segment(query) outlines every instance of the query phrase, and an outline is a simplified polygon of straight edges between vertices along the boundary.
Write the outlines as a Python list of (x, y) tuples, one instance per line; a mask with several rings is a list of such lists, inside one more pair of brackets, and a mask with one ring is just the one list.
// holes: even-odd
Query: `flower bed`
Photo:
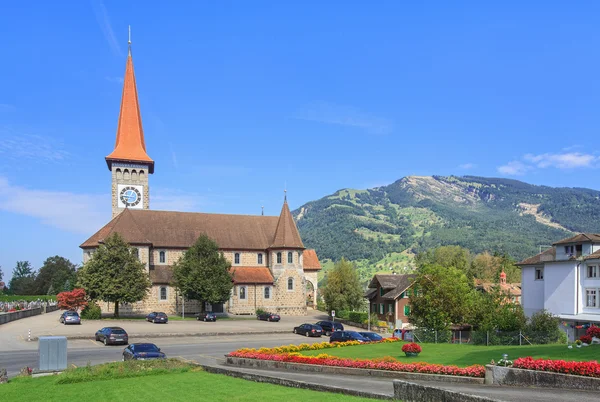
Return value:
[[(434, 374), (471, 377), (484, 378), (486, 369), (481, 365), (475, 365), (464, 368), (452, 365), (446, 366), (439, 364), (431, 364), (423, 362), (403, 363), (392, 357), (387, 357), (379, 359), (360, 359), (342, 358), (322, 353), (316, 356), (304, 356), (297, 352), (308, 350), (315, 350), (360, 345), (360, 342), (353, 341), (349, 342), (331, 344), (326, 342), (313, 344), (292, 345), (273, 348), (263, 348), (257, 349), (245, 348), (229, 353), (231, 357), (308, 364), (351, 368), (381, 370), (428, 374)], [(379, 342), (399, 342), (399, 339), (388, 338)]]
[(554, 372), (558, 373), (576, 375), (600, 378), (600, 364), (595, 361), (582, 362), (558, 360), (534, 359), (531, 357), (526, 357), (524, 358), (519, 358), (515, 360), (512, 367), (531, 370)]
[(401, 352), (410, 353), (420, 353), (422, 350), (422, 348), (417, 344), (413, 342), (414, 343), (408, 343), (403, 345), (401, 349), (403, 351)]

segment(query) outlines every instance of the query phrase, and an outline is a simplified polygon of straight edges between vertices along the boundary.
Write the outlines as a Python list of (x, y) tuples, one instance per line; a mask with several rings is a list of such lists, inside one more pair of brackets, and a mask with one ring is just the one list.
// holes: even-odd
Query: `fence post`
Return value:
[(459, 344), (462, 344), (462, 331), (459, 331)]
[(435, 344), (437, 344), (437, 330), (435, 330)]
[(522, 334), (520, 329), (519, 334), (519, 345), (522, 346)]
[(489, 346), (489, 331), (486, 331), (486, 346)]

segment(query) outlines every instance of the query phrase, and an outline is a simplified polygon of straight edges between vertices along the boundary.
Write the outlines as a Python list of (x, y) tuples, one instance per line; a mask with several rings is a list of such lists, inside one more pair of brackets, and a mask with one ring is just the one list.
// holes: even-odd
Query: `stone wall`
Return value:
[(3, 324), (20, 319), (37, 315), (42, 314), (42, 306), (37, 308), (29, 309), (12, 312), (6, 313), (0, 313), (0, 324)]
[(482, 396), (467, 394), (460, 392), (443, 389), (433, 386), (418, 384), (402, 380), (393, 380), (395, 400), (401, 400), (407, 402), (496, 402), (497, 400)]
[(541, 371), (520, 369), (491, 365), (486, 365), (485, 383), (491, 385), (499, 385), (529, 387), (541, 387), (585, 390), (600, 391), (600, 378), (589, 377), (557, 373)]

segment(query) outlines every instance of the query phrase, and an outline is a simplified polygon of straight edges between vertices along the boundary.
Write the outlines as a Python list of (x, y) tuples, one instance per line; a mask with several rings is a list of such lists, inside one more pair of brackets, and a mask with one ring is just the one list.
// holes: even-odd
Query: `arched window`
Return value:
[(164, 251), (160, 251), (159, 254), (159, 262), (161, 263), (165, 263), (166, 261), (166, 252)]
[(293, 254), (292, 252), (288, 252), (288, 262), (289, 264), (293, 263)]
[(234, 264), (240, 264), (240, 255), (239, 253), (235, 253), (234, 258)]
[(245, 286), (241, 286), (239, 289), (239, 299), (241, 299), (245, 300), (246, 298), (246, 288)]
[(122, 179), (123, 175), (121, 170), (122, 169), (118, 168), (116, 170), (116, 178), (118, 179)]
[(269, 286), (265, 286), (264, 289), (264, 299), (270, 299), (270, 288)]
[(137, 180), (138, 174), (137, 176), (137, 172), (136, 170), (132, 170), (131, 175), (131, 179), (133, 180)]
[(135, 247), (132, 248), (132, 253), (135, 257), (139, 259), (139, 249)]
[(167, 288), (166, 286), (162, 286), (161, 288), (160, 286), (160, 300), (163, 301), (167, 300)]
[(293, 291), (294, 289), (294, 279), (290, 277), (288, 280), (287, 285), (288, 291)]
[(123, 175), (124, 180), (129, 180), (130, 178), (130, 173), (128, 169), (125, 169)]
[(140, 170), (139, 173), (139, 178), (140, 180), (144, 180), (145, 176), (145, 174), (144, 170)]
[(263, 263), (263, 255), (262, 253), (258, 253), (257, 259), (257, 263), (260, 265), (264, 264)]
[(277, 255), (277, 263), (280, 264), (282, 263), (282, 256), (281, 252), (278, 252)]

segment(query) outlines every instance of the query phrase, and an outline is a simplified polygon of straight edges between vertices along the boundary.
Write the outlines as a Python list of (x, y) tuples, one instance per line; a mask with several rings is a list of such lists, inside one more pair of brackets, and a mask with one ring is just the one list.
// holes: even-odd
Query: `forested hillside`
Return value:
[(442, 245), (460, 245), (476, 253), (485, 251), (508, 255), (517, 260), (536, 254), (541, 246), (548, 245), (575, 232), (600, 232), (600, 191), (579, 188), (556, 188), (532, 185), (514, 180), (478, 177), (408, 176), (387, 186), (364, 190), (344, 189), (322, 199), (307, 203), (293, 212), (305, 245), (316, 249), (320, 259), (338, 260), (343, 256), (351, 260), (368, 260), (370, 264), (385, 264), (386, 259), (398, 260), (394, 256), (409, 257), (423, 250)]

